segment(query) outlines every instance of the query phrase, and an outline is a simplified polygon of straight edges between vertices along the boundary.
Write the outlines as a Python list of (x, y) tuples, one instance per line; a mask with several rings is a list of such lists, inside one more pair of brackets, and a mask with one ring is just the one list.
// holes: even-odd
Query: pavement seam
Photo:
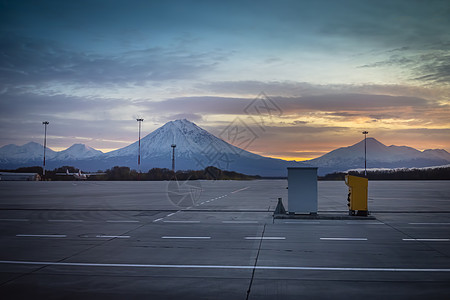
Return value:
[(253, 282), (256, 269), (260, 252), (263, 240), (264, 234), (265, 234), (266, 224), (264, 224), (262, 233), (258, 248), (257, 254), (255, 260), (254, 266), (253, 267), (252, 274), (247, 292), (246, 299), (247, 300), (248, 300), (250, 295), (251, 289)]

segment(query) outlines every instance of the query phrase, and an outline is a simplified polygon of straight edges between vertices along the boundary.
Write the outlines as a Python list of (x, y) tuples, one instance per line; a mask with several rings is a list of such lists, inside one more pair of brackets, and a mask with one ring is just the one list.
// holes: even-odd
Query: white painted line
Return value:
[(450, 239), (442, 238), (444, 239), (434, 238), (425, 238), (413, 239), (409, 238), (411, 239), (401, 239), (404, 241), (424, 241), (437, 242), (446, 241), (450, 241)]
[(194, 221), (186, 220), (185, 221), (181, 220), (177, 221), (167, 220), (162, 221), (165, 223), (200, 223), (200, 221)]
[(325, 238), (320, 238), (320, 240), (324, 240), (341, 241), (366, 241), (369, 239), (365, 238), (353, 238), (339, 237), (331, 238), (327, 238), (323, 237)]
[(155, 220), (152, 222), (157, 222), (163, 220), (163, 218), (160, 218)]
[(283, 223), (288, 224), (320, 224), (320, 222), (318, 221), (286, 221)]
[(172, 216), (176, 214), (176, 212), (172, 213), (171, 213), (166, 216), (168, 217)]
[(260, 223), (257, 221), (222, 221), (222, 223), (229, 224), (251, 224)]
[(109, 235), (97, 235), (96, 238), (130, 238), (130, 236), (125, 236)]
[(48, 222), (83, 222), (83, 220), (77, 220), (65, 219), (67, 220), (61, 219), (55, 219), (53, 220), (48, 220)]
[(407, 224), (414, 225), (450, 225), (450, 223), (409, 223)]
[(28, 219), (0, 219), (0, 221), (13, 221), (22, 222), (26, 222), (30, 220)]
[(160, 238), (165, 239), (211, 239), (211, 237), (207, 236), (163, 236)]
[(233, 194), (247, 189), (251, 187), (249, 186), (247, 186), (247, 187), (236, 190), (231, 192)]
[(264, 266), (242, 265), (177, 265), (155, 264), (130, 264), (108, 263), (88, 263), (66, 262), (56, 262), (34, 261), (16, 261), (0, 260), (0, 264), (40, 265), (63, 266), (92, 267), (98, 267), (137, 268), (166, 268), (189, 269), (248, 269), (271, 270), (289, 270), (312, 271), (351, 271), (382, 272), (450, 272), (450, 268), (422, 268), (385, 268), (341, 267), (318, 267), (296, 266)]
[(245, 237), (246, 240), (284, 240), (287, 238), (283, 237)]
[(139, 223), (139, 221), (135, 220), (108, 220), (105, 222), (112, 223)]
[(378, 222), (369, 222), (362, 220), (364, 221), (358, 222), (356, 221), (348, 222), (345, 224), (352, 225), (385, 225), (384, 223)]
[(67, 237), (67, 235), (63, 235), (47, 234), (17, 234), (16, 237), (44, 237), (59, 238), (63, 238)]

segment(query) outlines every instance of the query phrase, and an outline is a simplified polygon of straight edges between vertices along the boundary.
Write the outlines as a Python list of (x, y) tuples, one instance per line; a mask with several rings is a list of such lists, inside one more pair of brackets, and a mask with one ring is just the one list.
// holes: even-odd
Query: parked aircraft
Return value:
[(67, 170), (66, 169), (66, 173), (56, 173), (56, 175), (63, 175), (70, 176), (74, 176), (75, 179), (80, 180), (85, 180), (90, 176), (104, 175), (106, 173), (81, 173), (81, 170), (80, 170), (76, 173), (71, 173)]

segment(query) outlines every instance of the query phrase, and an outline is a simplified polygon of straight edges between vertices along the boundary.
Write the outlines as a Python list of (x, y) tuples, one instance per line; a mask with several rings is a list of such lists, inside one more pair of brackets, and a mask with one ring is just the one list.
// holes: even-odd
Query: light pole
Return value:
[(171, 146), (173, 150), (172, 153), (172, 171), (175, 172), (175, 152), (176, 144), (172, 144)]
[(364, 139), (364, 145), (365, 161), (365, 177), (367, 177), (367, 169), (366, 158), (367, 154), (366, 156), (367, 151), (366, 142), (366, 137), (368, 133), (368, 131), (363, 131), (362, 134), (364, 134), (365, 138)]
[(138, 121), (139, 125), (139, 134), (138, 151), (138, 170), (139, 174), (141, 173), (140, 164), (140, 140), (141, 126), (141, 122), (145, 120), (142, 118), (137, 118), (139, 119), (135, 119)]
[(46, 138), (47, 126), (49, 123), (48, 121), (45, 121), (41, 123), (43, 124), (45, 129), (44, 130), (44, 149), (43, 166), (43, 176), (45, 176), (45, 172), (46, 168), (45, 167), (46, 162), (45, 158), (46, 160), (45, 154), (46, 156)]

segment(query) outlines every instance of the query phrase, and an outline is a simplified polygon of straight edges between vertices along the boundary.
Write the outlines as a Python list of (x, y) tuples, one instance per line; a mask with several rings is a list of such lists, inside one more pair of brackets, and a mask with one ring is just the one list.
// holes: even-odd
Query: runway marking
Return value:
[(211, 237), (207, 236), (163, 236), (160, 238), (165, 239), (211, 239)]
[(245, 237), (246, 240), (284, 240), (287, 238), (283, 237)]
[(139, 221), (135, 220), (108, 220), (105, 222), (112, 223), (139, 223)]
[(172, 213), (171, 213), (166, 216), (168, 217), (172, 216), (176, 214), (176, 212)]
[(401, 239), (404, 241), (424, 241), (437, 242), (446, 241), (450, 241), (450, 239), (446, 238), (424, 238), (414, 239), (410, 238), (408, 239)]
[(323, 237), (319, 239), (321, 240), (325, 240), (340, 241), (366, 241), (369, 239), (365, 238), (354, 238), (338, 237), (329, 238), (325, 237)]
[(96, 238), (130, 238), (130, 236), (124, 236), (118, 235), (120, 236), (114, 235), (97, 235)]
[(31, 221), (28, 219), (0, 219), (0, 221), (11, 221), (24, 222)]
[(30, 265), (67, 266), (90, 267), (107, 267), (130, 268), (166, 268), (189, 269), (243, 269), (274, 270), (287, 270), (310, 271), (354, 271), (377, 272), (450, 272), (450, 268), (384, 268), (358, 267), (318, 267), (296, 266), (264, 266), (242, 265), (178, 265), (156, 264), (130, 264), (108, 263), (96, 263), (56, 262), (34, 261), (16, 261), (0, 260), (0, 264), (15, 264)]
[(52, 220), (48, 220), (48, 222), (83, 222), (83, 220), (75, 220), (65, 219), (67, 220), (61, 219), (54, 219)]
[(319, 224), (322, 222), (316, 221), (286, 221), (283, 223), (288, 224)]
[(251, 224), (260, 223), (257, 221), (222, 221), (222, 223), (229, 224)]
[(251, 187), (249, 186), (247, 186), (247, 187), (236, 190), (231, 192), (233, 194), (247, 189)]
[(200, 221), (196, 221), (192, 220), (193, 221), (188, 220), (184, 221), (182, 220), (165, 220), (162, 222), (167, 223), (200, 223)]
[(16, 237), (44, 237), (59, 238), (63, 238), (67, 237), (67, 235), (63, 235), (49, 234), (16, 234)]
[(159, 218), (155, 220), (152, 222), (157, 222), (163, 220), (163, 218)]
[(414, 225), (450, 225), (450, 223), (409, 223), (407, 224)]
[(385, 225), (384, 223), (380, 222), (368, 222), (363, 220), (360, 222), (355, 221), (349, 222), (348, 222), (345, 224), (352, 225)]

